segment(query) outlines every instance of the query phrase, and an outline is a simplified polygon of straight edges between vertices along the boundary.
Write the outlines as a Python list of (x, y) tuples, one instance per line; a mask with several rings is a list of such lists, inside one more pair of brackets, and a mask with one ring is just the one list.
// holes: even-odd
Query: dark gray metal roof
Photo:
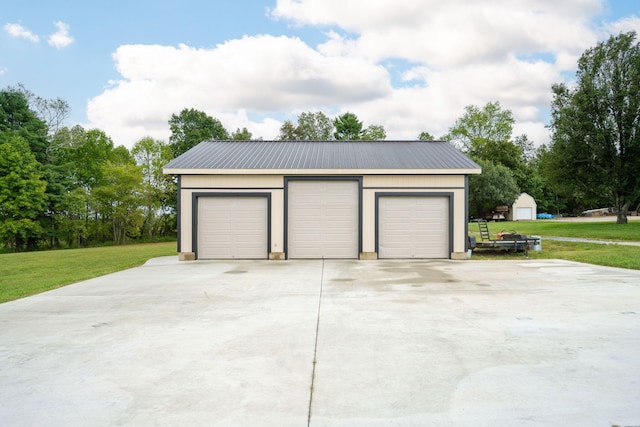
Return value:
[(448, 143), (441, 141), (204, 141), (167, 164), (164, 168), (167, 173), (177, 169), (251, 169), (255, 170), (284, 169), (481, 169), (478, 165)]

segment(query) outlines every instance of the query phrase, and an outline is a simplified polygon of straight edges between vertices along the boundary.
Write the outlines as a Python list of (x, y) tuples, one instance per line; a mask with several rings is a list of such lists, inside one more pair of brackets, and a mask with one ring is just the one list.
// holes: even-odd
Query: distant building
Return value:
[(513, 205), (512, 205), (508, 215), (508, 220), (513, 221), (536, 220), (537, 214), (537, 204), (533, 198), (533, 197), (526, 193), (522, 193), (516, 200)]

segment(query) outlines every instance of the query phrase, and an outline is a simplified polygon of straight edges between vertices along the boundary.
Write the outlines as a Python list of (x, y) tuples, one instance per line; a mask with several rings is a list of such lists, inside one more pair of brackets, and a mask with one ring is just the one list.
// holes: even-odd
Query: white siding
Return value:
[(408, 196), (394, 197), (379, 197), (379, 258), (449, 258), (449, 251), (450, 230), (449, 225), (449, 197), (436, 197)]
[(267, 201), (266, 197), (233, 197), (199, 197), (198, 202), (198, 259), (265, 259), (268, 254)]
[(358, 183), (354, 181), (312, 181), (290, 181), (288, 188), (288, 258), (358, 258), (358, 203), (359, 199), (358, 190)]

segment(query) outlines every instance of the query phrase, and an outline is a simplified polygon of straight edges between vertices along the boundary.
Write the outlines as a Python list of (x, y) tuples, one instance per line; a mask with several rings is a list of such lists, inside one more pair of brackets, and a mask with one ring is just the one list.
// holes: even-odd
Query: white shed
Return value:
[(516, 200), (512, 206), (508, 215), (508, 220), (515, 221), (531, 220), (535, 220), (537, 216), (537, 204), (533, 198), (533, 197), (526, 193), (522, 193)]

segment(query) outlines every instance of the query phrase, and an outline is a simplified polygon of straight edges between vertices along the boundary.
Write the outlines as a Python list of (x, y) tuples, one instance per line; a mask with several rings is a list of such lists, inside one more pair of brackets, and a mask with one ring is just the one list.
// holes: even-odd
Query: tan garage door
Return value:
[(198, 259), (263, 259), (268, 257), (267, 197), (198, 197)]
[(378, 258), (449, 258), (449, 197), (401, 196), (399, 197), (380, 197), (379, 201), (378, 232)]
[(358, 183), (354, 181), (336, 181), (290, 181), (288, 187), (288, 258), (358, 258), (359, 221), (358, 223), (359, 206)]

